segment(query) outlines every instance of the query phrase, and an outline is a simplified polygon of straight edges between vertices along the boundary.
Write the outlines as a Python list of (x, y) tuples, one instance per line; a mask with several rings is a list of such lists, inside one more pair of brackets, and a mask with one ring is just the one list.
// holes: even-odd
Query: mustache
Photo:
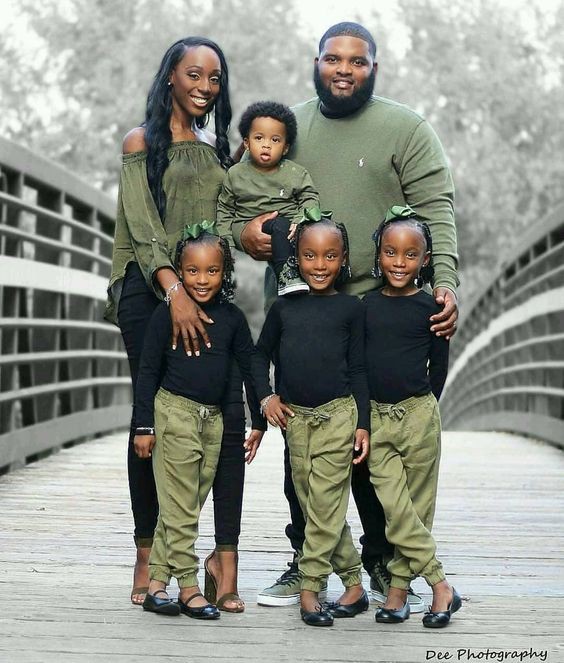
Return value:
[[(353, 113), (364, 105), (370, 98), (374, 89), (376, 76), (376, 72), (373, 70), (368, 77), (353, 94), (347, 97), (336, 96), (330, 90), (322, 81), (319, 71), (319, 66), (314, 64), (313, 78), (315, 87), (317, 94), (323, 105), (331, 112), (342, 116)], [(335, 76), (333, 79), (345, 80), (350, 82), (355, 80), (352, 76)]]

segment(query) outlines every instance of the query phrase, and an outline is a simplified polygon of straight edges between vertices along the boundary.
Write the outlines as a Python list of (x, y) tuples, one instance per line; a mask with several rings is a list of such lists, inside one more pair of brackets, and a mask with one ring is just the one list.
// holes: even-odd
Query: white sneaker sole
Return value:
[[(410, 612), (414, 614), (421, 613), (425, 611), (425, 605), (423, 600), (420, 596), (408, 595), (408, 600), (410, 607)], [(385, 603), (387, 597), (381, 593), (374, 590), (370, 590), (372, 600), (381, 603)]]
[[(277, 607), (300, 604), (300, 593), (287, 596), (277, 596), (265, 594), (257, 594), (257, 605)], [(327, 590), (323, 590), (319, 592), (319, 600), (325, 600), (327, 595)]]
[(309, 293), (310, 289), (307, 284), (294, 284), (296, 285), (291, 285), (278, 288), (278, 296), (284, 296), (289, 294), (300, 293)]

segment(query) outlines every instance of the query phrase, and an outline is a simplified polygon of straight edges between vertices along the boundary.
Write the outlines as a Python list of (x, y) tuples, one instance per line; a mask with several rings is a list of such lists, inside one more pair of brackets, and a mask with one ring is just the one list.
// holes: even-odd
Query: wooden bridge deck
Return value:
[[(132, 551), (131, 526), (125, 473), (124, 434), (107, 437), (64, 451), (0, 479), (0, 661), (33, 663), (167, 661), (215, 661), (365, 662), (500, 660), (503, 651), (509, 661), (564, 661), (564, 533), (562, 527), (564, 507), (564, 454), (554, 448), (510, 435), (475, 433), (445, 433), (439, 500), (435, 531), (444, 568), (465, 600), (462, 609), (445, 631), (423, 630), (419, 614), (397, 627), (374, 623), (374, 609), (354, 619), (337, 622), (333, 629), (313, 629), (301, 623), (297, 607), (263, 608), (255, 605), (256, 592), (277, 577), (290, 556), (283, 532), (287, 517), (281, 484), (281, 439), (272, 432), (248, 472), (241, 549), (240, 589), (248, 608), (242, 615), (223, 614), (219, 623), (202, 623), (183, 617), (169, 619), (157, 617), (129, 604)], [(212, 548), (211, 504), (207, 504), (198, 547), (203, 555)], [(350, 517), (355, 535), (359, 534), (358, 518), (351, 506)], [(419, 579), (414, 585), (428, 598), (427, 586)], [(339, 584), (331, 578), (330, 589), (336, 597)]]

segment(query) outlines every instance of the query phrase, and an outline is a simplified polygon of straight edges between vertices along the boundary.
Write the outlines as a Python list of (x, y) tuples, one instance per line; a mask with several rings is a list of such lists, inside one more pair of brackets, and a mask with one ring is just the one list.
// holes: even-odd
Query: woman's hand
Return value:
[(188, 295), (182, 286), (170, 293), (170, 312), (172, 323), (172, 349), (176, 349), (180, 337), (187, 355), (191, 356), (192, 352), (198, 357), (200, 353), (200, 338), (209, 349), (212, 346), (204, 323), (213, 324), (213, 320), (207, 316), (193, 300)]
[(369, 445), (370, 435), (368, 431), (364, 429), (356, 429), (355, 434), (353, 459), (352, 463), (356, 465), (361, 463), (367, 458), (369, 451)]
[(444, 306), (443, 310), (437, 314), (433, 315), (430, 319), (432, 323), (431, 331), (438, 336), (444, 336), (448, 341), (456, 332), (456, 327), (458, 316), (458, 306), (456, 293), (445, 287), (438, 287), (433, 289), (433, 295), (437, 304)]
[(155, 435), (135, 435), (134, 440), (134, 448), (136, 453), (139, 458), (146, 459), (151, 457), (151, 452), (155, 445), (156, 439)]
[(292, 411), (285, 403), (281, 402), (280, 397), (276, 394), (269, 398), (265, 405), (263, 407), (263, 412), (268, 422), (274, 426), (281, 427), (284, 431), (286, 428), (286, 416), (294, 417), (294, 413)]
[(253, 461), (261, 443), (264, 433), (262, 430), (252, 429), (249, 435), (245, 440), (244, 444), (245, 454), (245, 461), (248, 465)]
[(278, 212), (271, 212), (260, 215), (247, 223), (241, 233), (240, 240), (245, 252), (253, 258), (253, 259), (263, 261), (271, 259), (272, 255), (271, 240), (271, 236), (262, 232), (262, 227), (263, 223), (276, 217)]

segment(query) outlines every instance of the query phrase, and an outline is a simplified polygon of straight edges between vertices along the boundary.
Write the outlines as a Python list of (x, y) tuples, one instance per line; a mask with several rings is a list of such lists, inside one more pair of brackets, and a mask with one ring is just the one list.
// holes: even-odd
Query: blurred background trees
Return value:
[[(522, 234), (564, 198), (564, 131), (564, 32), (564, 0), (510, 4), (484, 0), (397, 0), (392, 11), (379, 13), (358, 3), (356, 14), (342, 16), (363, 23), (373, 32), (379, 46), (377, 93), (410, 105), (428, 118), (440, 136), (452, 165), (457, 191), (457, 211), (463, 302), (477, 291)], [(165, 49), (177, 38), (200, 33), (218, 41), (228, 58), (235, 115), (232, 133), (233, 149), (238, 145), (237, 118), (250, 101), (269, 98), (292, 104), (313, 96), (311, 73), (318, 40), (330, 19), (314, 34), (296, 4), (258, 0), (175, 0), (119, 2), (108, 0), (20, 0), (16, 10), (17, 26), (5, 24), (0, 42), (0, 133), (51, 158), (110, 193), (115, 193), (120, 164), (119, 157), (122, 135), (142, 121), (147, 90)], [(262, 265), (239, 258), (240, 301), (256, 327), (261, 321)]]

